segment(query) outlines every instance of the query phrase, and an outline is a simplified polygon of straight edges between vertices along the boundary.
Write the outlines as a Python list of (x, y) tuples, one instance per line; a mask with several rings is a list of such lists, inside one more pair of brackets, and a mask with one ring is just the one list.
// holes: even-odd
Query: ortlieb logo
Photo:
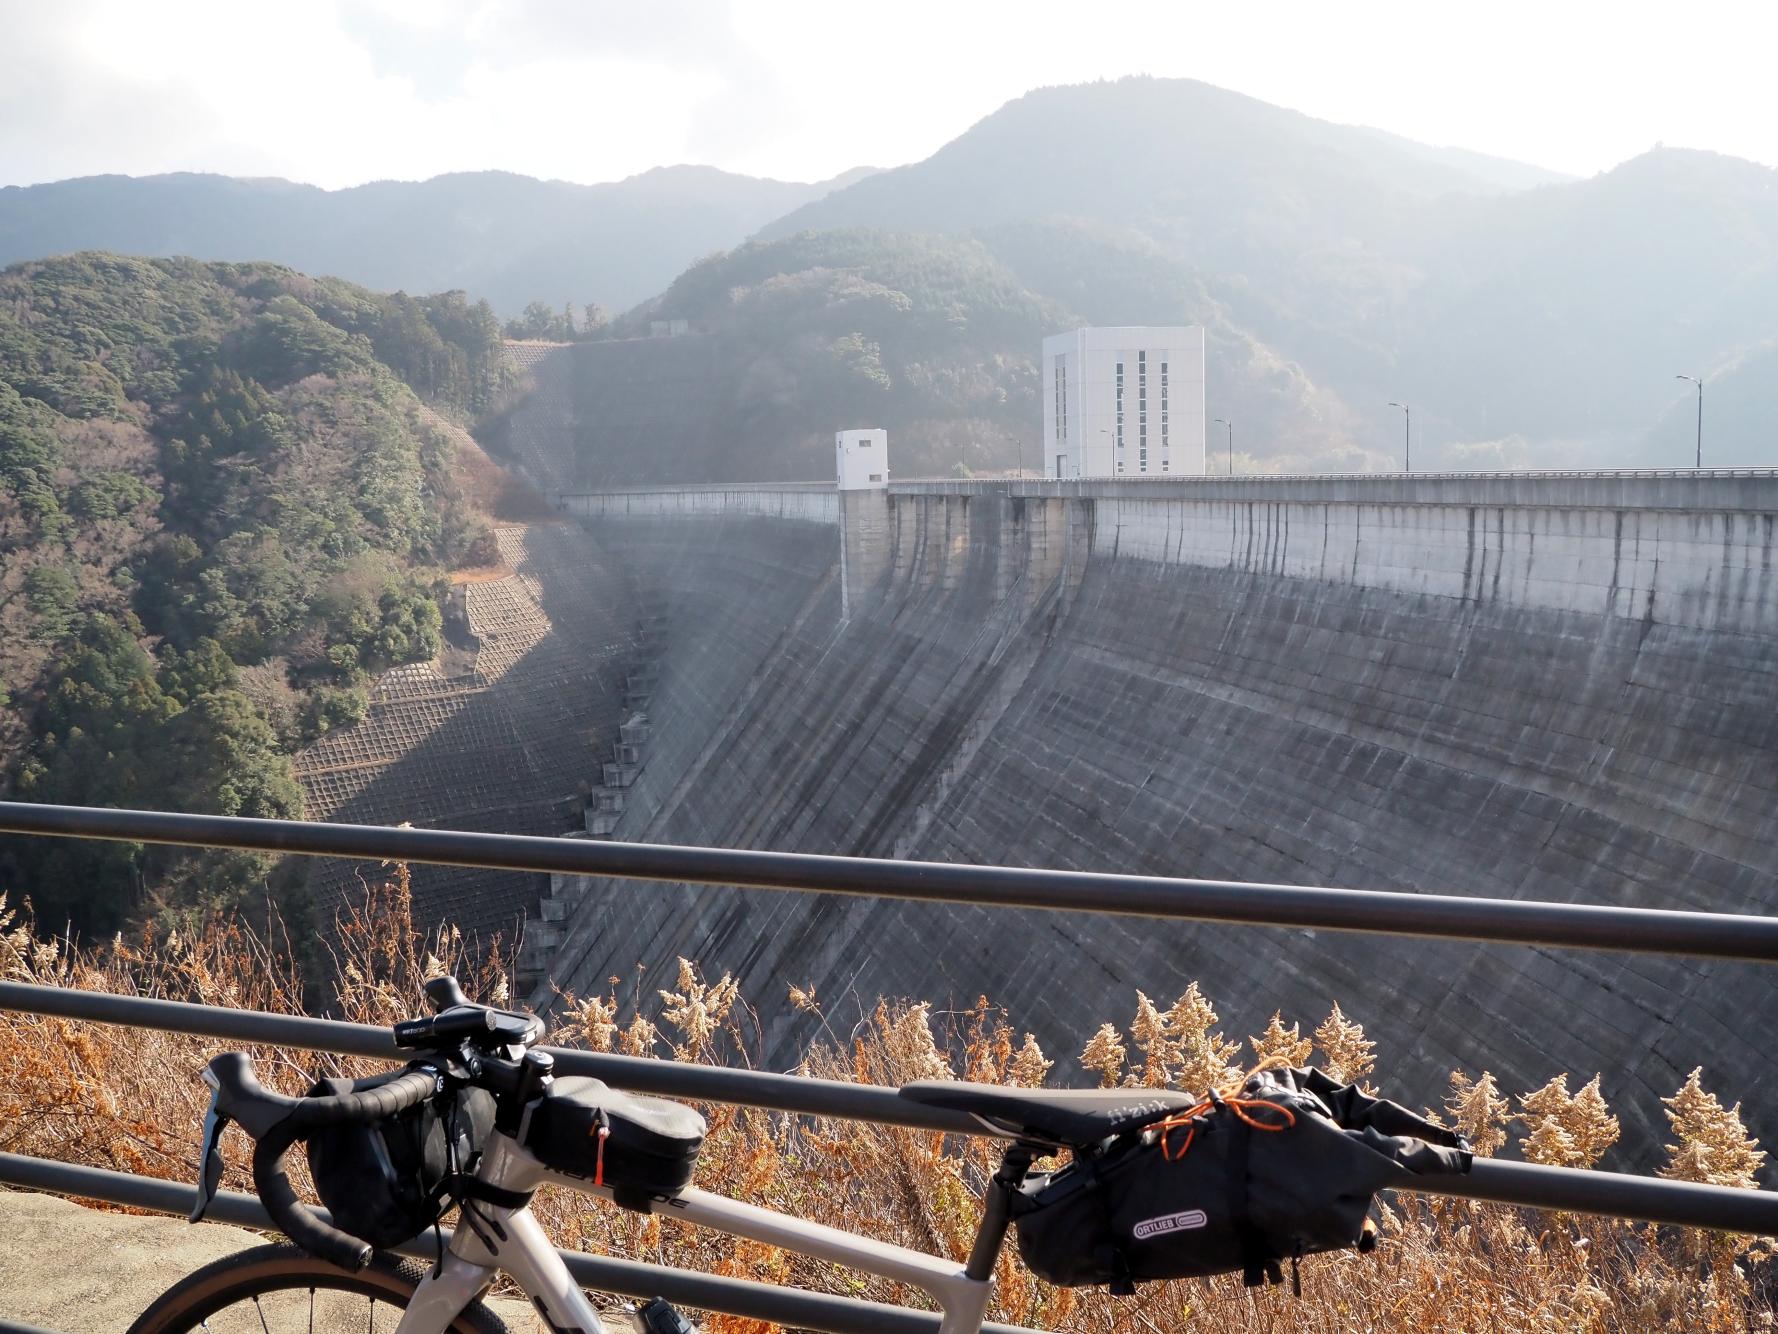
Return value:
[(1207, 1217), (1203, 1210), (1193, 1209), (1150, 1219), (1137, 1223), (1132, 1230), (1135, 1239), (1142, 1240), (1179, 1231), (1203, 1228), (1207, 1223)]

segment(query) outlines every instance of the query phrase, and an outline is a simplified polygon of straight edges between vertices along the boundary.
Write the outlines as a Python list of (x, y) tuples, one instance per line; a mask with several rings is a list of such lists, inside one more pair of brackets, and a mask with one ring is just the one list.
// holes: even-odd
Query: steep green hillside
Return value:
[(336, 192), (276, 179), (244, 179), (186, 173), (142, 178), (104, 176), (0, 189), (0, 264), (91, 248), (142, 255), (184, 254), (210, 260), (274, 260), (311, 273), (335, 274), (381, 290), (434, 291), (459, 287), (485, 297), (506, 317), (533, 300), (621, 309), (658, 292), (688, 263), (714, 250), (736, 244), (771, 219), (824, 193), (834, 183), (803, 184), (754, 179), (700, 166), (660, 168), (620, 182), (589, 186), (496, 172), (456, 173), (421, 182), (383, 181)]
[[(139, 260), (85, 253), (0, 272), (0, 757), (6, 791), (20, 799), (254, 815), (296, 815), (301, 801), (288, 766), (293, 747), (360, 711), (369, 673), (435, 653), (439, 645), (438, 570), (465, 556), (480, 534), (450, 480), (450, 441), (416, 390), (449, 412), (479, 411), (503, 389), (506, 373), (493, 312), (454, 293), (423, 299), (384, 297), (275, 266)], [(109, 845), (20, 840), (0, 846), (0, 884), (33, 894), (43, 920), (108, 930), (136, 913), (233, 901), (260, 879), (261, 861)]]

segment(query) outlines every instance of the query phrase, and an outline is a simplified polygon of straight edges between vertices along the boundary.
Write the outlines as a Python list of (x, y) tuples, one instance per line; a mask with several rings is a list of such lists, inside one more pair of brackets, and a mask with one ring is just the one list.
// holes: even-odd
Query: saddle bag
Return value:
[(1031, 1177), (1013, 1202), (1020, 1254), (1035, 1275), (1058, 1286), (1107, 1285), (1127, 1294), (1138, 1281), (1201, 1277), (1239, 1270), (1248, 1286), (1282, 1281), (1282, 1263), (1316, 1252), (1374, 1246), (1375, 1230), (1368, 1216), (1375, 1191), (1410, 1185), (1418, 1173), (1468, 1172), (1472, 1158), (1462, 1138), (1396, 1105), (1306, 1068), (1265, 1070), (1250, 1077), (1237, 1097), (1212, 1096), (1196, 1108), (1109, 1139), (1053, 1173)]
[[(453, 1175), (471, 1172), (484, 1146), (494, 1121), (494, 1099), (479, 1088), (461, 1088), (428, 1100), (377, 1123), (328, 1125), (312, 1132), (307, 1139), (307, 1156), (316, 1191), (338, 1228), (380, 1249), (408, 1241), (438, 1221), (445, 1210)], [(355, 1081), (338, 1078), (321, 1079), (309, 1091), (309, 1096), (329, 1096), (376, 1087), (404, 1073), (400, 1071)]]
[(546, 1094), (530, 1106), (520, 1132), (520, 1142), (550, 1169), (590, 1180), (596, 1185), (610, 1187), (619, 1205), (645, 1210), (650, 1197), (672, 1196), (689, 1184), (706, 1130), (704, 1118), (694, 1109), (670, 1100), (621, 1092), (592, 1077), (556, 1078)]

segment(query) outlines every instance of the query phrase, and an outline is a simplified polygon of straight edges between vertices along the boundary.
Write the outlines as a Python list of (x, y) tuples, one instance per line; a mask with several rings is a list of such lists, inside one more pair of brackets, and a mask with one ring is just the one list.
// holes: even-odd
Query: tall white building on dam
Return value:
[(1202, 475), (1205, 471), (1205, 330), (1200, 326), (1162, 327), (1086, 327), (1044, 339), (1042, 361), (1044, 474), (1057, 478), (1181, 475)]

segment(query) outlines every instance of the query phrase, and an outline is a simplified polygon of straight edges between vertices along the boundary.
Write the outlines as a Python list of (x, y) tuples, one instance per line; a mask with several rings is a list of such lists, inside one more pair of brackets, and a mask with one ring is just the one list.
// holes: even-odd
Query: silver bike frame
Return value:
[[(443, 1334), (452, 1319), (491, 1283), (497, 1272), (506, 1272), (520, 1285), (552, 1330), (565, 1334), (605, 1334), (605, 1328), (528, 1207), (513, 1208), (476, 1203), (476, 1221), (461, 1220), (443, 1261), (418, 1287), (395, 1334)], [(920, 1287), (936, 1301), (943, 1313), (938, 1334), (979, 1334), (993, 1290), (992, 1279), (970, 1279), (961, 1264), (690, 1188), (677, 1197), (652, 1201), (651, 1212)], [(495, 1130), (478, 1167), (475, 1178), (499, 1190), (526, 1195), (549, 1183), (610, 1201), (613, 1192), (583, 1179), (550, 1171), (510, 1137)]]

